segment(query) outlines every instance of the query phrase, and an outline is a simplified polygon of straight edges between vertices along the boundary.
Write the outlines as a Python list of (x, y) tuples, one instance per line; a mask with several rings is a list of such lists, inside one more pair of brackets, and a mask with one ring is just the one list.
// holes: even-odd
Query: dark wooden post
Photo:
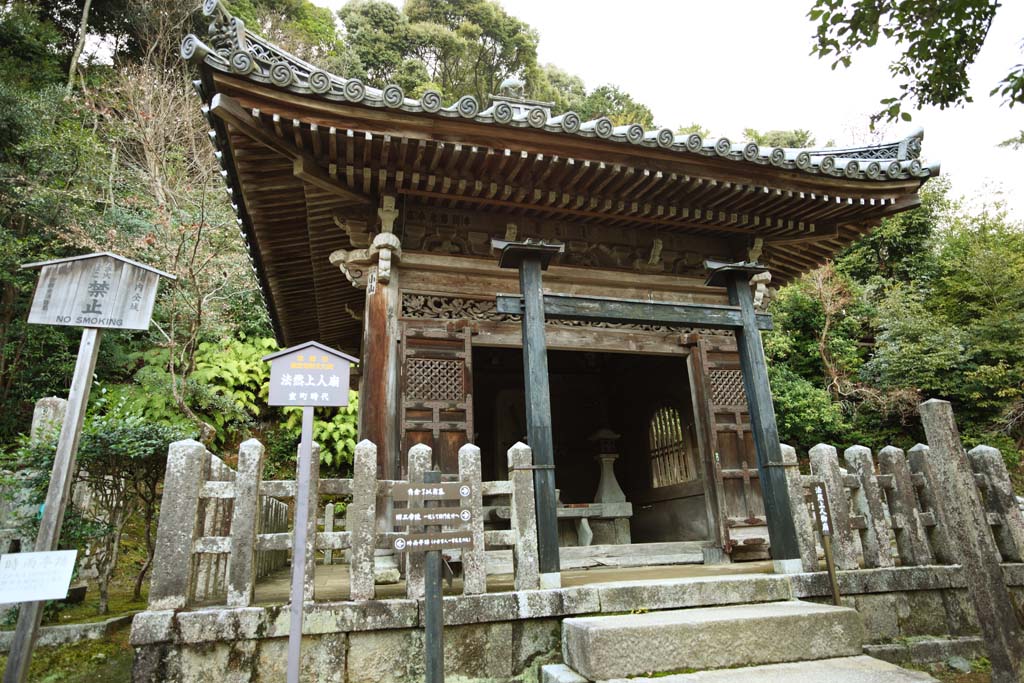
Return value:
[(524, 313), (522, 326), (527, 434), (533, 457), (538, 539), (538, 563), (541, 576), (541, 587), (554, 587), (560, 570), (553, 447), (551, 424), (551, 409), (545, 331), (545, 320), (541, 271), (546, 269), (554, 255), (564, 250), (564, 245), (555, 245), (529, 240), (522, 242), (502, 242), (494, 239), (492, 246), (502, 249), (499, 264), (503, 268), (519, 268), (520, 288), (524, 303)]
[(749, 282), (753, 275), (767, 269), (756, 264), (720, 264), (708, 262), (708, 266), (713, 269), (706, 284), (727, 287), (731, 304), (739, 307), (742, 325), (736, 332), (743, 381), (750, 415), (752, 436), (754, 442), (773, 559), (776, 571), (782, 573), (802, 572), (798, 541), (790, 506), (788, 489), (761, 338)]

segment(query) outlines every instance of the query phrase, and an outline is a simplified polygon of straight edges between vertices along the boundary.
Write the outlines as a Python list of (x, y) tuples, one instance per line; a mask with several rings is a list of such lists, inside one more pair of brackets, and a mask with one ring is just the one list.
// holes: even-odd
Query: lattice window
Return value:
[(713, 369), (708, 372), (710, 386), (711, 402), (713, 406), (746, 406), (747, 402), (743, 384), (742, 374), (740, 370), (728, 369)]
[(465, 395), (463, 362), (459, 360), (416, 358), (407, 358), (406, 363), (406, 395), (410, 400), (433, 401), (464, 401)]
[(662, 406), (652, 416), (649, 427), (649, 449), (653, 487), (663, 487), (688, 481), (694, 478), (687, 459), (685, 430), (683, 420), (679, 411), (671, 406)]

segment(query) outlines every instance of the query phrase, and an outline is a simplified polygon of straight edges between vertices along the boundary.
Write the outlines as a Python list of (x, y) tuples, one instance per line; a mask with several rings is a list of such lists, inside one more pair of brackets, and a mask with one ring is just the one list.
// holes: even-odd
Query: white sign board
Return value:
[(27, 321), (36, 324), (59, 325), (82, 327), (148, 330), (157, 291), (159, 273), (106, 254), (101, 254), (93, 257), (54, 262), (42, 266), (40, 276)]
[(0, 556), (0, 604), (65, 599), (67, 595), (78, 550), (62, 550), (57, 551), (12, 553)]

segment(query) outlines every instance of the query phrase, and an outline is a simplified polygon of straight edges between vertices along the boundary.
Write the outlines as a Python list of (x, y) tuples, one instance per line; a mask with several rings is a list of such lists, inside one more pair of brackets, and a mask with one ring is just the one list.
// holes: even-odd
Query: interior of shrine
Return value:
[[(631, 543), (704, 540), (708, 534), (698, 433), (694, 415), (690, 382), (685, 355), (649, 355), (556, 350), (548, 352), (556, 481), (561, 505), (569, 509), (560, 515), (561, 540), (564, 545), (582, 544), (573, 527), (601, 497), (601, 452), (617, 456), (612, 465), (617, 485), (632, 508), (630, 516), (624, 516)], [(506, 479), (508, 474), (505, 452), (515, 441), (527, 441), (521, 348), (476, 348), (473, 352), (473, 382), (474, 442), (481, 446), (484, 478)]]

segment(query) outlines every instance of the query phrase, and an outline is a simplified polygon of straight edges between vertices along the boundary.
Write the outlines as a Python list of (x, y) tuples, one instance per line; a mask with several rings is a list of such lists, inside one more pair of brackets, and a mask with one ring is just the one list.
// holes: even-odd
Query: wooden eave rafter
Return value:
[(716, 158), (691, 155), (683, 156), (670, 150), (648, 147), (631, 150), (599, 138), (568, 137), (527, 128), (499, 128), (473, 122), (329, 102), (276, 89), (215, 71), (212, 75), (218, 93), (231, 95), (245, 108), (274, 112), (284, 119), (294, 119), (323, 128), (361, 130), (413, 140), (425, 140), (485, 148), (521, 150), (529, 154), (555, 155), (576, 159), (588, 159), (628, 167), (637, 167), (657, 171), (711, 177), (721, 182), (783, 186), (790, 190), (825, 194), (846, 193), (861, 196), (888, 196), (915, 192), (925, 179), (917, 178), (882, 182), (851, 180), (839, 177), (814, 176), (757, 164), (737, 164)]
[(363, 293), (347, 286), (339, 272), (325, 262), (319, 265), (314, 255), (352, 246), (336, 219), (372, 220), (378, 194), (402, 194), (424, 205), (455, 209), (487, 209), (495, 213), (538, 220), (578, 221), (596, 225), (723, 237), (741, 247), (759, 238), (778, 282), (787, 282), (823, 262), (875, 226), (884, 217), (916, 206), (922, 178), (868, 182), (808, 173), (648, 147), (631, 147), (601, 139), (561, 135), (529, 128), (497, 128), (493, 125), (329, 102), (285, 92), (217, 72), (204, 74), (211, 120), (221, 132), (215, 141), (220, 148), (264, 289), (271, 300), (276, 330), (286, 344), (310, 336), (353, 351), (358, 341)]
[(369, 197), (352, 191), (324, 172), (316, 161), (301, 149), (301, 132), (293, 131), (295, 144), (290, 144), (284, 137), (283, 131), (278, 127), (278, 136), (272, 135), (256, 122), (253, 116), (231, 97), (218, 93), (212, 97), (209, 109), (210, 114), (264, 146), (290, 159), (293, 165), (293, 174), (305, 182), (338, 196), (348, 204), (367, 206), (370, 202)]

